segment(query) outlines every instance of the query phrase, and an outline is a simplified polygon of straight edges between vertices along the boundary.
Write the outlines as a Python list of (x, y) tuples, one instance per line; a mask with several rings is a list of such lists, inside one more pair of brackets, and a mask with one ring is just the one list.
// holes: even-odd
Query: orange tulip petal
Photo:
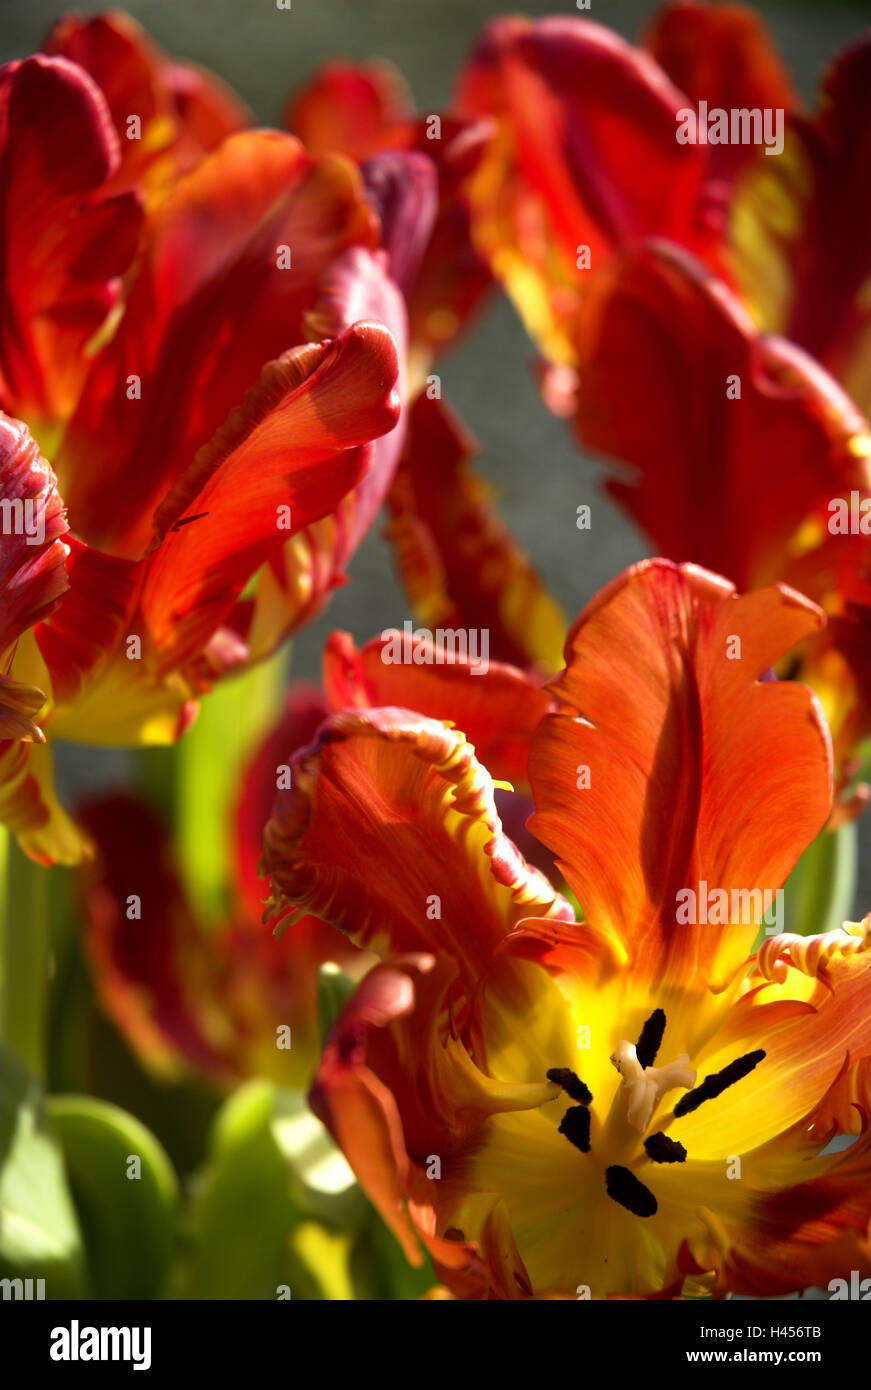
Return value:
[(106, 184), (119, 162), (118, 145), (102, 95), (84, 71), (63, 59), (36, 56), (0, 70), (0, 180), (6, 217), (4, 232), (4, 309), (0, 331), (0, 400), (6, 410), (35, 422), (64, 419), (71, 413), (89, 365), (84, 349), (119, 298), (119, 276), (126, 270), (136, 247), (142, 215), (134, 195), (105, 196)]
[[(495, 779), (525, 782), (530, 739), (553, 702), (538, 682), (515, 667), (495, 662), (478, 671), (470, 658), (434, 644), (428, 637), (386, 632), (358, 649), (349, 634), (338, 632), (331, 635), (324, 649), (323, 678), (328, 703), (333, 710), (382, 706), (404, 706), (430, 717), (452, 722), (476, 749), (476, 756)], [(398, 665), (389, 659), (396, 638), (407, 643), (409, 660)]]
[(559, 858), (591, 928), (657, 979), (664, 974), (694, 986), (727, 978), (750, 948), (756, 927), (734, 923), (721, 931), (705, 923), (680, 925), (678, 891), (767, 889), (774, 892), (828, 817), (831, 792), (831, 746), (818, 707), (803, 686), (758, 681), (780, 654), (819, 626), (823, 616), (805, 598), (780, 586), (738, 598), (727, 581), (695, 567), (655, 559), (636, 566), (608, 585), (578, 617), (566, 642), (567, 670), (550, 685), (556, 697), (579, 713), (548, 715), (532, 743), (530, 777), (537, 809), (529, 827)]

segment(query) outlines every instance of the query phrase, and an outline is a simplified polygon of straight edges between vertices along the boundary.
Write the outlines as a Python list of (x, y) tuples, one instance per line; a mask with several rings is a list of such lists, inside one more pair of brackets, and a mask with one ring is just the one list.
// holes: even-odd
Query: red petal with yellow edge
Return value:
[(48, 747), (19, 740), (0, 742), (0, 824), (7, 826), (16, 836), (23, 852), (36, 862), (46, 866), (57, 864), (71, 866), (80, 864), (91, 857), (92, 846), (89, 838), (63, 810), (54, 792), (52, 751)]
[(384, 956), (398, 951), (431, 950), (454, 959), (465, 977), (473, 981), (497, 942), (525, 914), (571, 918), (571, 909), (539, 872), (528, 866), (504, 834), (495, 808), (492, 782), (461, 734), (439, 722), (397, 707), (344, 712), (331, 716), (321, 728), (315, 746), (291, 758), (292, 788), (279, 794), (264, 834), (264, 868), (271, 878), (273, 910), (308, 910), (346, 931), (356, 943)]
[[(691, 0), (679, 0), (658, 10), (640, 41), (695, 108), (704, 100), (710, 109), (754, 108), (790, 111), (800, 103), (788, 73), (774, 47), (763, 19), (745, 6), (725, 4), (714, 7)], [(713, 147), (713, 175), (719, 178), (733, 178), (743, 164), (759, 156), (758, 147), (748, 144), (732, 143)]]
[(118, 144), (101, 94), (84, 71), (67, 61), (36, 56), (0, 69), (0, 196), (4, 211), (4, 309), (0, 331), (0, 401), (6, 410), (35, 422), (52, 422), (70, 415), (89, 366), (85, 348), (119, 297), (119, 277), (130, 263), (139, 236), (141, 213), (134, 195), (105, 197), (105, 186), (119, 162)]
[[(268, 555), (280, 552), (289, 529), (299, 530), (332, 511), (363, 473), (369, 458), (355, 447), (393, 428), (398, 417), (396, 352), (392, 337), (382, 324), (360, 322), (332, 342), (296, 349), (265, 368), (260, 380), (191, 466), (155, 514), (153, 552), (140, 601), (149, 636), (164, 670), (194, 657), (229, 612), (242, 587)], [(291, 527), (280, 526), (281, 511), (289, 507)]]
[[(185, 891), (165, 827), (145, 804), (121, 795), (83, 806), (82, 819), (97, 845), (98, 857), (85, 876), (85, 944), (101, 1002), (126, 1039), (149, 1065), (164, 1071), (192, 1070), (225, 1084), (252, 1075), (268, 1075), (286, 1085), (302, 1085), (309, 1079), (318, 1050), (316, 1015), (317, 966), (328, 958), (346, 963), (353, 950), (324, 924), (308, 918), (288, 930), (280, 943), (255, 925), (259, 917), (242, 914), (234, 924), (210, 930), (197, 920)], [(292, 1048), (276, 1048), (277, 1028), (283, 1024), (291, 1029)], [(139, 896), (141, 917), (128, 921), (129, 896)]]
[[(85, 19), (77, 14), (65, 15), (52, 27), (43, 44), (44, 53), (67, 58), (86, 70), (102, 91), (120, 142), (121, 163), (112, 180), (115, 187), (129, 187), (156, 175), (161, 184), (192, 167), (200, 157), (228, 135), (250, 123), (250, 113), (238, 97), (216, 77), (192, 65), (167, 60), (151, 42), (141, 26), (128, 15), (115, 11)], [(131, 135), (130, 117), (139, 117), (138, 134)]]
[[(478, 759), (496, 779), (524, 783), (530, 740), (541, 719), (554, 706), (551, 698), (536, 680), (518, 669), (498, 662), (481, 665), (423, 636), (387, 631), (358, 650), (348, 633), (333, 632), (325, 645), (323, 663), (324, 690), (331, 709), (402, 706), (455, 725), (475, 748)], [(390, 658), (397, 641), (407, 648), (408, 659), (398, 664)]]
[(831, 743), (817, 704), (803, 686), (757, 680), (782, 653), (822, 624), (822, 614), (802, 596), (779, 586), (739, 598), (724, 579), (697, 568), (655, 559), (634, 567), (608, 585), (578, 617), (566, 641), (566, 671), (550, 684), (556, 698), (579, 713), (548, 715), (533, 741), (529, 768), (537, 810), (529, 827), (556, 855), (593, 931), (655, 980), (683, 981), (691, 988), (726, 981), (749, 950), (756, 927), (680, 924), (677, 910), (693, 900), (676, 897), (680, 891), (779, 889), (795, 861), (826, 821), (831, 799)]
[(762, 326), (783, 334), (811, 353), (838, 379), (866, 414), (871, 400), (871, 309), (867, 289), (871, 266), (871, 39), (867, 35), (843, 52), (826, 72), (820, 89), (817, 113), (810, 119), (795, 117), (787, 122), (783, 152), (777, 159), (761, 159), (736, 190), (730, 223), (730, 266)]
[(152, 217), (140, 270), (116, 335), (95, 361), (57, 457), (58, 476), (71, 479), (67, 502), (83, 540), (135, 558), (149, 545), (152, 509), (190, 466), (198, 449), (206, 446), (267, 365), (309, 338), (304, 321), (321, 294), (321, 280), (335, 257), (352, 244), (370, 245), (376, 235), (375, 220), (364, 199), (359, 176), (351, 164), (341, 159), (310, 159), (291, 137), (266, 131), (233, 135), (176, 186)]
[(484, 32), (461, 78), (456, 109), (465, 117), (494, 117), (497, 129), (481, 165), (468, 185), (475, 241), (511, 294), (530, 332), (548, 359), (569, 364), (574, 356), (568, 334), (584, 293), (585, 270), (577, 268), (582, 246), (590, 249), (589, 265), (598, 271), (617, 249), (648, 235), (664, 235), (694, 247), (708, 241), (696, 207), (708, 165), (707, 147), (677, 143), (677, 116), (685, 100), (650, 57), (603, 27), (582, 18), (549, 17), (535, 21), (510, 17), (495, 20)]
[(410, 410), (404, 454), (388, 499), (390, 521), (386, 532), (395, 549), (400, 579), (415, 613), (427, 628), (487, 630), (490, 652), (496, 660), (549, 673), (558, 669), (565, 630), (564, 617), (532, 566), (494, 510), (488, 488), (470, 467), (477, 445), (442, 402), (421, 395)]
[(65, 566), (69, 548), (62, 539), (68, 530), (55, 475), (24, 424), (0, 412), (0, 492), (3, 545), (0, 551), (0, 660), (23, 631), (48, 616), (69, 584)]
[(870, 489), (868, 426), (833, 380), (789, 343), (757, 334), (749, 317), (723, 285), (679, 249), (656, 245), (624, 260), (598, 287), (594, 319), (587, 326), (577, 399), (576, 431), (582, 444), (632, 467), (630, 478), (612, 477), (606, 487), (650, 537), (657, 550), (678, 560), (694, 560), (726, 575), (742, 588), (783, 579), (819, 602), (838, 587), (853, 588), (855, 575), (867, 567), (863, 536), (829, 532), (830, 500)]

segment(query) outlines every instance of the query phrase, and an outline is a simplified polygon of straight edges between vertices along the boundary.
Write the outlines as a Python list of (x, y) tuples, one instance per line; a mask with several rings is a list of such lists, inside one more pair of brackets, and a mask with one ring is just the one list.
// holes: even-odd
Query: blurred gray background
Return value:
[[(564, 425), (547, 414), (540, 402), (530, 369), (534, 353), (509, 305), (499, 297), (462, 346), (440, 364), (444, 394), (482, 444), (481, 469), (498, 488), (503, 515), (569, 613), (573, 614), (613, 575), (650, 552), (645, 541), (597, 488), (598, 465), (578, 454)], [(518, 7), (495, 0), (292, 0), (291, 11), (277, 10), (275, 0), (131, 0), (125, 7), (167, 52), (199, 62), (216, 71), (242, 95), (263, 123), (273, 123), (284, 98), (312, 69), (331, 57), (387, 57), (403, 71), (422, 110), (437, 110), (448, 101), (457, 69), (478, 31), (491, 17), (516, 8), (526, 13), (578, 13), (570, 0), (528, 0)], [(358, 553), (351, 569), (351, 583), (336, 595), (327, 612), (295, 641), (292, 663), (294, 675), (317, 678), (323, 636), (335, 627), (347, 628), (361, 641), (409, 616), (394, 580), (389, 553), (376, 528)], [(811, 102), (820, 68), (869, 23), (867, 0), (862, 3), (765, 0), (753, 7), (764, 15), (802, 96)], [(87, 15), (108, 7), (95, 2), (68, 6), (59, 0), (0, 0), (0, 59), (23, 56), (36, 48), (51, 22), (72, 7)], [(588, 15), (632, 39), (658, 6), (646, 0), (593, 0)], [(115, 755), (78, 750), (65, 771), (76, 779), (119, 768)], [(575, 527), (576, 507), (584, 501), (593, 504), (593, 530), (581, 533)], [(866, 866), (857, 906), (871, 906), (871, 873)], [(862, 830), (866, 852), (871, 840), (871, 817), (866, 816)]]

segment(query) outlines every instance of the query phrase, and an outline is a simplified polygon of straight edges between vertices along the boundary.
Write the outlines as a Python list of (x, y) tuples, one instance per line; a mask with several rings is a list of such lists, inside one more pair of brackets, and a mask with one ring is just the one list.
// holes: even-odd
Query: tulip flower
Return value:
[(113, 187), (144, 189), (150, 202), (157, 201), (181, 175), (195, 166), (204, 154), (217, 147), (223, 139), (251, 124), (251, 114), (240, 100), (219, 78), (194, 64), (171, 59), (156, 48), (138, 23), (121, 11), (112, 11), (86, 19), (76, 13), (63, 16), (53, 25), (41, 49), (49, 56), (66, 58), (88, 73), (102, 92), (119, 142), (120, 162), (112, 177)]
[[(380, 245), (391, 224), (371, 206), (359, 173), (346, 158), (309, 156), (290, 135), (258, 131), (232, 135), (177, 182), (150, 214), (143, 229), (136, 194), (112, 191), (120, 148), (103, 97), (87, 73), (64, 58), (37, 56), (0, 73), (0, 163), (8, 210), (39, 206), (35, 226), (16, 213), (9, 227), (0, 346), (3, 470), (13, 481), (8, 503), (51, 504), (51, 550), (11, 569), (14, 605), (33, 619), (4, 650), (4, 689), (15, 680), (40, 734), (115, 745), (172, 741), (189, 724), (199, 696), (220, 676), (268, 652), (323, 602), (376, 512), (392, 476), (400, 449), (397, 345), (404, 355), (405, 310)], [(0, 744), (4, 822), (15, 829), (28, 855), (43, 862), (78, 862), (88, 846), (53, 798), (48, 750), (8, 739)], [(52, 581), (52, 611), (42, 603), (40, 569), (56, 563), (60, 493), (68, 522), (65, 581)]]
[(463, 724), (498, 778), (523, 785), (531, 736), (553, 702), (540, 685), (515, 668), (493, 662), (485, 673), (473, 676), (471, 663), (419, 635), (411, 637), (411, 663), (395, 665), (382, 660), (395, 634), (387, 632), (358, 649), (348, 633), (332, 633), (323, 653), (323, 692), (302, 685), (293, 687), (283, 716), (261, 741), (243, 769), (230, 811), (227, 841), (233, 852), (228, 874), (229, 920), (211, 929), (203, 922), (160, 817), (142, 800), (118, 794), (85, 803), (78, 818), (96, 845), (96, 858), (83, 872), (85, 911), (84, 946), (100, 1002), (129, 1044), (150, 1068), (171, 1075), (190, 1069), (222, 1085), (250, 1076), (267, 1076), (285, 1085), (301, 1086), (310, 1079), (318, 1054), (316, 1007), (317, 966), (333, 960), (356, 979), (374, 960), (309, 913), (284, 928), (277, 944), (259, 929), (265, 891), (257, 871), (263, 829), (278, 787), (288, 776), (287, 756), (313, 742), (320, 725), (333, 711), (405, 703), (429, 715)]
[[(828, 731), (814, 696), (798, 684), (761, 679), (781, 653), (824, 623), (820, 608), (781, 584), (739, 597), (730, 583), (697, 567), (647, 561), (614, 580), (579, 616), (566, 639), (566, 669), (550, 686), (558, 705), (534, 735), (528, 768), (537, 810), (530, 828), (555, 854), (584, 918), (523, 860), (499, 824), (491, 778), (458, 728), (403, 707), (344, 710), (326, 720), (314, 745), (295, 756), (292, 788), (279, 794), (263, 840), (274, 911), (315, 912), (382, 958), (358, 986), (330, 1034), (310, 1099), (413, 1264), (427, 1247), (443, 1285), (460, 1298), (670, 1297), (701, 1276), (713, 1293), (778, 1294), (868, 1268), (868, 997), (871, 920), (813, 939), (769, 933), (754, 953), (763, 907), (830, 814), (832, 758)], [(687, 896), (715, 888), (725, 907), (686, 911)], [(858, 1136), (843, 1152), (825, 1152), (837, 1132)]]
[[(744, 589), (780, 579), (822, 605), (831, 619), (826, 631), (796, 654), (800, 674), (822, 697), (835, 741), (839, 796), (832, 827), (864, 806), (868, 789), (850, 787), (871, 722), (871, 695), (863, 650), (871, 628), (867, 537), (832, 525), (832, 507), (868, 506), (868, 320), (864, 289), (870, 267), (866, 237), (856, 236), (843, 191), (862, 183), (868, 149), (865, 92), (871, 45), (865, 40), (843, 55), (825, 79), (816, 117), (801, 117), (787, 76), (756, 17), (739, 7), (667, 6), (650, 26), (645, 53), (585, 19), (497, 20), (488, 27), (462, 74), (456, 108), (469, 117), (491, 115), (499, 131), (469, 188), (475, 239), (504, 283), (547, 362), (540, 375), (545, 402), (570, 420), (580, 446), (608, 459), (608, 490), (638, 523), (657, 552), (712, 567)], [(675, 137), (680, 113), (704, 100), (711, 106), (787, 112), (783, 153), (745, 144), (680, 143)]]

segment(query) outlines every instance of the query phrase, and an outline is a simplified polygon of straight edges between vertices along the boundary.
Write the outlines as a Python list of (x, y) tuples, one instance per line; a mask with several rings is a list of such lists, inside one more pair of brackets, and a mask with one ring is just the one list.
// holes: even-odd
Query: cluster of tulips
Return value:
[[(244, 1125), (265, 1125), (245, 1190), (276, 1239), (245, 1289), (269, 1298), (292, 1283), (317, 1297), (632, 1298), (784, 1294), (870, 1273), (871, 918), (832, 926), (822, 906), (773, 929), (764, 912), (810, 846), (818, 863), (865, 809), (871, 692), (871, 36), (845, 51), (823, 75), (815, 109), (804, 110), (761, 22), (748, 9), (669, 3), (634, 47), (585, 15), (491, 21), (463, 64), (449, 110), (419, 113), (389, 64), (330, 62), (285, 104), (277, 129), (257, 129), (242, 102), (211, 74), (162, 54), (126, 15), (61, 19), (36, 55), (0, 68), (0, 176), (3, 243), (0, 333), (0, 807), (8, 866), (75, 885), (76, 933), (98, 1003), (145, 1075), (227, 1097), (192, 1214), (143, 1265), (167, 1295), (212, 1291), (215, 1259), (232, 1266), (249, 1235), (221, 1225), (220, 1202)], [(473, 441), (443, 398), (437, 364), (501, 288), (535, 344), (542, 407), (564, 418), (580, 448), (604, 458), (607, 492), (638, 526), (655, 556), (618, 575), (568, 623), (475, 470)], [(234, 770), (208, 880), (223, 883), (221, 920), (209, 920), (165, 806), (128, 787), (75, 806), (55, 789), (54, 740), (182, 759), (224, 693), (255, 677), (326, 604), (381, 511), (415, 631), (396, 642), (407, 613), (373, 614), (371, 641), (329, 635), (320, 687), (290, 685)], [(60, 1094), (44, 1099), (71, 1195), (63, 1208), (70, 1231), (96, 1173), (148, 1206), (118, 1154), (150, 1153), (152, 1201), (169, 1212), (177, 1180), (159, 1142), (131, 1115), (139, 1137), (84, 1160), (84, 1111)], [(783, 148), (676, 139), (683, 110), (782, 111)], [(95, 1258), (85, 1234), (81, 1258), (92, 1293), (118, 1297), (118, 1265)], [(729, 905), (718, 913), (680, 911), (687, 894), (711, 887)], [(308, 1145), (335, 1180), (318, 1187), (300, 1157)], [(470, 633), (487, 633), (488, 661), (473, 660)], [(3, 936), (32, 929), (24, 909)]]

